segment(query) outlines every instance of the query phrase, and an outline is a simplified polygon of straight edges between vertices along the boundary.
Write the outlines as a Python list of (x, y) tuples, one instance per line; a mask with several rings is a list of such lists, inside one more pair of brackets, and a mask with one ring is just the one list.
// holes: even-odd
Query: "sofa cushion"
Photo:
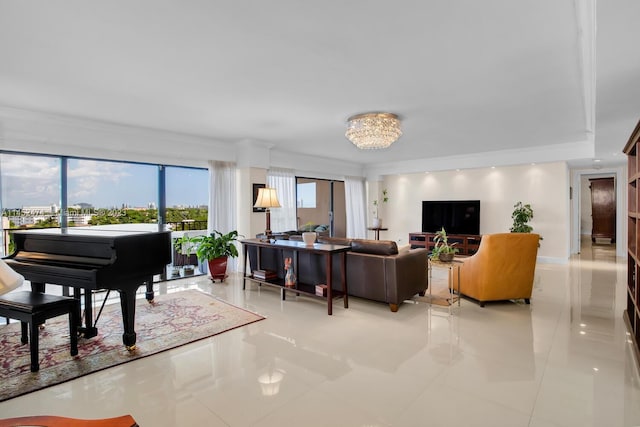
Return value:
[(385, 240), (354, 239), (351, 244), (351, 252), (379, 255), (394, 255), (398, 254), (398, 248), (395, 241)]

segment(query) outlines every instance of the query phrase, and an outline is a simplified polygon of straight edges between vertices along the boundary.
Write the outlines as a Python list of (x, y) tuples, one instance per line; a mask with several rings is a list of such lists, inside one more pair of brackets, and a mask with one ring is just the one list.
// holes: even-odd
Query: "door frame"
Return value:
[(613, 167), (597, 169), (576, 169), (572, 170), (571, 188), (570, 192), (571, 202), (571, 219), (572, 217), (570, 254), (576, 254), (580, 253), (581, 247), (581, 234), (580, 226), (581, 222), (582, 184), (582, 178), (599, 178), (614, 177), (616, 200), (616, 256), (621, 257), (626, 257), (627, 237), (627, 200), (626, 169), (625, 166)]

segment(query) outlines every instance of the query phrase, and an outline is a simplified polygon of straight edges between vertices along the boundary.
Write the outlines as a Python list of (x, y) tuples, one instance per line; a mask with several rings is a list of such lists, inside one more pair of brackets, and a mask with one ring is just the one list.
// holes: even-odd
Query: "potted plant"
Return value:
[(534, 228), (527, 223), (533, 218), (533, 211), (530, 204), (524, 204), (519, 201), (514, 206), (514, 210), (512, 214), (513, 224), (510, 230), (513, 233), (530, 233)]
[[(180, 260), (178, 265), (182, 265), (182, 271), (185, 276), (189, 275), (193, 275), (195, 270), (195, 266), (191, 263), (190, 259), (192, 255), (196, 253), (196, 237), (189, 236), (188, 234), (184, 234), (179, 238), (174, 239), (174, 247), (178, 253), (186, 258)], [(175, 268), (172, 272), (172, 277), (176, 276)]]
[(381, 220), (378, 215), (379, 213), (379, 205), (382, 203), (387, 203), (389, 199), (387, 189), (383, 189), (382, 192), (382, 197), (381, 199), (377, 199), (373, 201), (373, 207), (374, 205), (373, 212), (374, 216), (373, 221), (373, 228), (380, 228), (381, 226)]
[(435, 233), (434, 240), (434, 246), (429, 257), (433, 260), (439, 260), (443, 262), (451, 262), (454, 258), (455, 254), (459, 251), (458, 248), (453, 247), (458, 243), (456, 242), (449, 244), (448, 241), (448, 237), (444, 227), (442, 229)]
[(212, 280), (220, 279), (222, 282), (227, 277), (226, 273), (228, 257), (238, 257), (238, 250), (235, 244), (238, 237), (238, 232), (234, 230), (228, 233), (224, 234), (215, 229), (211, 234), (203, 236), (197, 236), (192, 239), (197, 242), (196, 254), (199, 260), (208, 262), (209, 270)]
[[(534, 228), (527, 223), (533, 218), (533, 211), (530, 204), (524, 204), (519, 201), (514, 206), (514, 210), (512, 213), (513, 224), (510, 230), (513, 233), (531, 233)], [(543, 236), (539, 236), (539, 241), (543, 240)], [(538, 245), (540, 248), (540, 243)]]

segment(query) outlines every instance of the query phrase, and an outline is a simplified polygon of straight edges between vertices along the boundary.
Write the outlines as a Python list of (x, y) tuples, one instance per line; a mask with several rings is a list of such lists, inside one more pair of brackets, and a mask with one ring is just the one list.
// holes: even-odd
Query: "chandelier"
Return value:
[(345, 136), (355, 145), (360, 149), (380, 149), (387, 148), (401, 136), (400, 121), (397, 115), (391, 113), (374, 112), (355, 115), (348, 119), (348, 127)]

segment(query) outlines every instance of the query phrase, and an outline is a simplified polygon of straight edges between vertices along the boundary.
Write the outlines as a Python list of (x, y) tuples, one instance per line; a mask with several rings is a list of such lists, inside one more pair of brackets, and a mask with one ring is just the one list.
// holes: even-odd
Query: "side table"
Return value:
[[(458, 307), (460, 307), (460, 283), (461, 267), (463, 261), (454, 259), (452, 262), (444, 262), (437, 260), (433, 260), (429, 257), (428, 262), (429, 288), (429, 302), (433, 307), (432, 283), (433, 285), (432, 274), (433, 268), (442, 269), (447, 269), (448, 278), (447, 283), (449, 298), (446, 299), (450, 316), (452, 313), (452, 307), (457, 300)], [(453, 281), (455, 276), (454, 271), (457, 273), (457, 280)]]
[(371, 231), (374, 231), (374, 236), (375, 240), (379, 240), (379, 232), (382, 231), (387, 231), (388, 229), (389, 228), (371, 227), (366, 228)]

